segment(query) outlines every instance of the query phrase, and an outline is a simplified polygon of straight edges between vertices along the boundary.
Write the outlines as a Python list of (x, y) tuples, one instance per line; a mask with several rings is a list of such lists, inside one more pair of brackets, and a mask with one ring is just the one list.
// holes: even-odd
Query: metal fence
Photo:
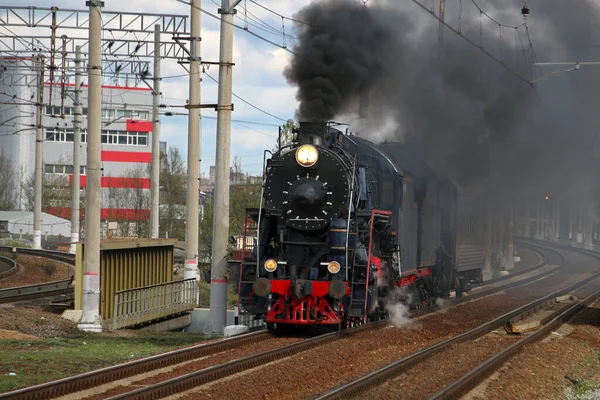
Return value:
[(170, 282), (115, 292), (114, 309), (112, 323), (113, 330), (145, 323), (169, 316), (187, 311), (192, 310), (197, 306), (199, 291), (198, 285), (196, 279), (190, 279)]

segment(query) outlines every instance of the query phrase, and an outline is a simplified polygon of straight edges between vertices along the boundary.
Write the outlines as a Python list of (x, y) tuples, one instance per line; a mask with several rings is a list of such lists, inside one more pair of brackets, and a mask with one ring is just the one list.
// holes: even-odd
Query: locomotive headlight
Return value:
[(304, 167), (310, 167), (314, 165), (317, 161), (319, 156), (318, 151), (314, 145), (306, 144), (299, 147), (296, 152), (296, 160), (298, 164)]
[(327, 266), (328, 271), (332, 274), (335, 274), (339, 272), (341, 268), (339, 262), (335, 261), (331, 261)]
[(267, 271), (272, 273), (273, 272), (277, 269), (277, 262), (271, 258), (264, 263), (264, 267), (266, 270)]

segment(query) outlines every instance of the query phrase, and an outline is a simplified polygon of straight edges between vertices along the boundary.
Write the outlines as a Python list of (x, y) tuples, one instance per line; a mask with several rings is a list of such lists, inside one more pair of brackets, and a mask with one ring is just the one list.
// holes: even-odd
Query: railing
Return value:
[(148, 322), (187, 311), (194, 309), (198, 303), (199, 288), (196, 279), (191, 279), (176, 281), (115, 292), (114, 310), (112, 322), (112, 329), (115, 330)]

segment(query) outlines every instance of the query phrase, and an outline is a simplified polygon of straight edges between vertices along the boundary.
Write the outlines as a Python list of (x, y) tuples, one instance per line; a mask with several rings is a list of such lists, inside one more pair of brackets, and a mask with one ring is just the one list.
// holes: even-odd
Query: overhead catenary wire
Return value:
[[(287, 120), (283, 118), (279, 117), (264, 110), (244, 99), (232, 92), (232, 95), (240, 100), (246, 104), (259, 111), (276, 119), (280, 120), (284, 122), (287, 122)], [(218, 80), (214, 78), (209, 74), (206, 71), (205, 74), (206, 75), (212, 80), (216, 83), (218, 83)]]
[[(232, 23), (226, 22), (229, 24), (261, 40), (274, 46), (284, 50), (300, 59), (310, 63), (310, 60), (309, 60), (290, 49), (273, 41), (266, 38), (239, 25)], [(201, 7), (196, 7), (191, 3), (185, 0), (174, 0), (185, 5), (199, 9), (203, 13), (215, 19), (221, 21), (220, 17), (208, 11)]]
[(289, 17), (283, 15), (253, 0), (248, 0), (252, 3), (258, 6), (259, 7), (264, 9), (284, 19), (285, 19), (301, 24), (313, 27), (318, 27), (318, 25), (315, 25), (308, 22)]
[(447, 28), (462, 38), (474, 47), (482, 52), (505, 69), (511, 74), (518, 78), (518, 79), (531, 86), (534, 86), (534, 83), (510, 67), (484, 48), (482, 44), (478, 44), (468, 37), (460, 32), (449, 24), (441, 19), (439, 16), (432, 12), (424, 5), (418, 0), (412, 0), (415, 4), (424, 10), (431, 15), (442, 24)]

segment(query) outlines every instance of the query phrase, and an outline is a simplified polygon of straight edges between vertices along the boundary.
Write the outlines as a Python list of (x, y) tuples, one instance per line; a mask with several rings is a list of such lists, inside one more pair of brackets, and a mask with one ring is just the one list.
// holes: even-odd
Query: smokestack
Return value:
[(301, 144), (305, 144), (322, 145), (326, 142), (327, 128), (327, 122), (300, 122), (299, 125), (300, 125), (298, 137), (298, 142)]

